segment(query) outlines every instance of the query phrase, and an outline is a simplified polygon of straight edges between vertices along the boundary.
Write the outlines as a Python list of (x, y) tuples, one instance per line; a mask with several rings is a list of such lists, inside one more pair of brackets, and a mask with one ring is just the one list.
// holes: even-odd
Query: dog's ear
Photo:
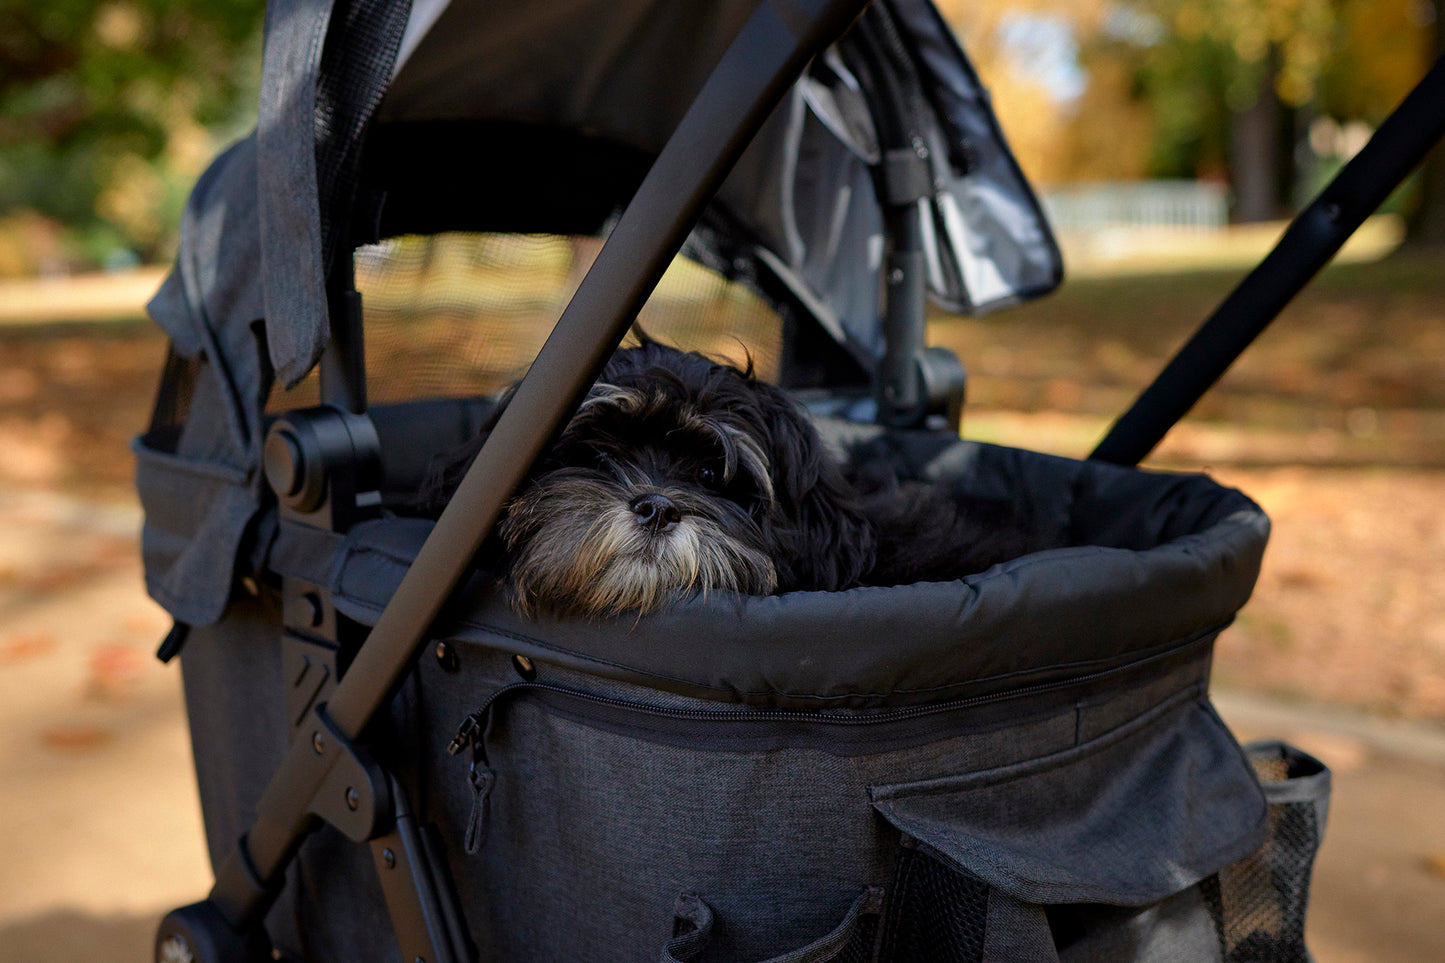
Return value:
[(758, 383), (769, 402), (767, 435), (774, 490), (773, 505), (762, 521), (764, 532), (772, 544), (780, 591), (805, 590), (835, 591), (855, 585), (873, 565), (876, 549), (875, 534), (863, 511), (857, 494), (807, 416), (782, 390)]
[(486, 441), (489, 431), (482, 433), (437, 453), (430, 463), (417, 492), (409, 502), (401, 506), (403, 514), (412, 514), (435, 518), (442, 513)]
[(645, 347), (649, 345), (656, 345), (661, 343), (652, 337), (641, 325), (639, 320), (634, 319), (629, 329), (629, 333), (636, 339), (639, 347)]
[(426, 517), (438, 517), (445, 508), (516, 392), (517, 385), (513, 383), (494, 396), (493, 405), (482, 421), (478, 434), (437, 452), (431, 459), (418, 490), (408, 503), (401, 505), (403, 513), (420, 515)]

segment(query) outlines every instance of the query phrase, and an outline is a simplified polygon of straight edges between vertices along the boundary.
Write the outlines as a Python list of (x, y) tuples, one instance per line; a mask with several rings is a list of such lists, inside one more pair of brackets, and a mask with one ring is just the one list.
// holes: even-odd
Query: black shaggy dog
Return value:
[[(877, 465), (858, 470), (828, 449), (805, 411), (783, 391), (738, 368), (645, 339), (640, 346), (618, 350), (555, 444), (509, 503), (499, 528), (504, 570), (514, 606), (527, 615), (539, 610), (587, 618), (653, 610), (686, 593), (719, 590), (763, 594), (960, 578), (1019, 553), (1023, 543), (1011, 527), (969, 511), (962, 502), (936, 487), (900, 481)], [(435, 464), (419, 499), (426, 513), (439, 513), (480, 448), (485, 435)]]

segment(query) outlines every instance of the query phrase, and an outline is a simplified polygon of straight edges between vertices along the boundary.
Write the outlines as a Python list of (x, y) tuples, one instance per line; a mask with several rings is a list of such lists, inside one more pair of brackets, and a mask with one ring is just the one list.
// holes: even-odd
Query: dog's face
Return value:
[(756, 380), (747, 372), (651, 342), (618, 352), (531, 480), (509, 504), (501, 529), (515, 605), (526, 614), (541, 610), (589, 618), (653, 610), (684, 593), (722, 590), (761, 595), (798, 588), (837, 589), (856, 580), (873, 552), (869, 532), (851, 498), (851, 492), (805, 415), (781, 390)]

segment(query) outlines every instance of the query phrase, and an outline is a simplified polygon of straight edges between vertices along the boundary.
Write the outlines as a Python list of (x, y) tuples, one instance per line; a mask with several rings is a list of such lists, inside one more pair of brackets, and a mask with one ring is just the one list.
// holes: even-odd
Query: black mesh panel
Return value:
[(169, 350), (161, 378), (151, 422), (142, 440), (144, 445), (152, 450), (172, 454), (176, 453), (181, 430), (189, 410), (201, 364), (200, 360), (180, 357), (172, 346)]
[(1206, 901), (1214, 912), (1226, 963), (1307, 963), (1310, 958), (1305, 948), (1304, 927), (1312, 864), (1320, 839), (1314, 807), (1306, 802), (1271, 806), (1271, 837), (1260, 851), (1225, 868), (1205, 888)]
[[(397, 238), (359, 249), (355, 257), (357, 289), (362, 293), (368, 398), (378, 404), (433, 397), (472, 397), (491, 394), (523, 375), (601, 248), (601, 239), (548, 235), (446, 234)], [(682, 257), (676, 259), (639, 315), (639, 325), (653, 338), (742, 364), (751, 358), (759, 375), (769, 381), (777, 378), (782, 336), (782, 322), (766, 303), (747, 288)], [(315, 372), (294, 389), (272, 398), (273, 411), (307, 407), (320, 401)]]
[[(1202, 884), (1205, 900), (1214, 919), (1226, 963), (1309, 963), (1304, 931), (1313, 861), (1322, 839), (1321, 813), (1312, 800), (1273, 803), (1269, 808), (1269, 839), (1259, 851), (1230, 865)], [(1289, 758), (1255, 752), (1250, 758), (1263, 783), (1281, 783), (1306, 773), (1293, 771)]]
[(874, 915), (863, 915), (858, 918), (854, 932), (848, 942), (831, 963), (875, 963), (874, 949), (877, 940), (879, 919)]
[(334, 248), (339, 241), (338, 229), (352, 203), (359, 174), (359, 149), (364, 131), (388, 84), (397, 49), (410, 12), (410, 3), (390, 0), (343, 0), (334, 4), (318, 74), (314, 114), (315, 150), (325, 264), (329, 265)]
[(983, 957), (989, 887), (978, 879), (955, 870), (915, 847), (901, 850), (890, 899), (884, 942), (880, 960), (902, 963), (927, 960), (931, 963), (978, 963)]

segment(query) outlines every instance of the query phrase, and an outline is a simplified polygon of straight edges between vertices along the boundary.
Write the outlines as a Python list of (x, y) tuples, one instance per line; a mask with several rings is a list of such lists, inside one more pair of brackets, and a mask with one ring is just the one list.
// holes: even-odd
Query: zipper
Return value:
[(523, 691), (547, 692), (596, 705), (623, 710), (657, 718), (701, 722), (818, 723), (842, 726), (872, 726), (912, 720), (1049, 692), (1104, 679), (1180, 653), (1193, 643), (1187, 644), (1139, 661), (1079, 676), (976, 696), (923, 705), (849, 715), (841, 711), (729, 709), (678, 709), (588, 693), (545, 682), (517, 682), (496, 690), (473, 712), (463, 720), (447, 747), (448, 754), (456, 755), (471, 746), (474, 760), (480, 754), (485, 761), (484, 742), (494, 706), (502, 697)]
[(930, 704), (854, 714), (836, 711), (755, 709), (678, 709), (583, 692), (551, 683), (533, 681), (515, 682), (493, 691), (477, 709), (465, 717), (446, 748), (449, 755), (457, 755), (470, 748), (469, 782), (474, 796), (464, 835), (464, 851), (468, 856), (477, 854), (485, 840), (490, 820), (490, 796), (498, 777), (486, 756), (486, 745), (497, 704), (504, 698), (523, 692), (542, 692), (635, 714), (677, 721), (823, 724), (848, 727), (864, 727), (913, 720), (1073, 687), (1142, 668), (1154, 662), (1179, 656), (1218, 631), (1210, 629), (1182, 645), (1129, 664), (1046, 683), (1023, 686), (999, 692)]

